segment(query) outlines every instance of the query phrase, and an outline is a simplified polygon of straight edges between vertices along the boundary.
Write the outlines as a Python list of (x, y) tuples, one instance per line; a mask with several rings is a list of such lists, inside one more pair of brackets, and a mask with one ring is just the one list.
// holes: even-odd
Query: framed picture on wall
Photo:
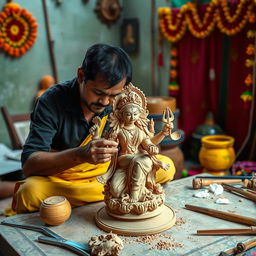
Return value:
[(137, 18), (133, 18), (131, 19), (124, 19), (122, 24), (121, 27), (121, 47), (128, 53), (134, 53), (138, 51), (139, 41), (139, 23)]

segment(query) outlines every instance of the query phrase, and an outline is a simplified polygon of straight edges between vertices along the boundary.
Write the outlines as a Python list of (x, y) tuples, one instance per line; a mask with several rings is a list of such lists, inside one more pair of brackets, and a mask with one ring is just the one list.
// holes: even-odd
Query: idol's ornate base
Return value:
[(150, 218), (144, 219), (136, 219), (128, 220), (120, 219), (110, 216), (107, 212), (105, 207), (102, 207), (97, 213), (95, 217), (97, 226), (103, 230), (108, 232), (112, 232), (117, 234), (127, 236), (136, 236), (153, 234), (162, 232), (170, 228), (175, 224), (176, 220), (176, 216), (173, 210), (164, 204), (162, 212), (158, 215)]

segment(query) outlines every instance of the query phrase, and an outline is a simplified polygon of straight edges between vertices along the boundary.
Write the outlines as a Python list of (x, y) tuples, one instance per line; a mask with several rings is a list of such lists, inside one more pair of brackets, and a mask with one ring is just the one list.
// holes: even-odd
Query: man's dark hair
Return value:
[(109, 88), (117, 84), (125, 78), (126, 78), (126, 86), (130, 83), (132, 79), (132, 66), (131, 61), (129, 57), (125, 51), (120, 48), (104, 44), (95, 44), (88, 49), (85, 56), (82, 66), (83, 70), (85, 74), (85, 81), (90, 80), (95, 80), (98, 75), (105, 79), (108, 84), (109, 82)]

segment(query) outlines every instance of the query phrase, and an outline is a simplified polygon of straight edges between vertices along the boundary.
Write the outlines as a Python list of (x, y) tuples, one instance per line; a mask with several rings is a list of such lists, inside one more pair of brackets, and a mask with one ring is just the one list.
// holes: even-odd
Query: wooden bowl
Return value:
[(173, 97), (168, 97), (162, 96), (164, 97), (147, 97), (147, 107), (149, 111), (150, 114), (163, 114), (163, 112), (168, 106), (174, 113), (176, 110), (176, 99)]
[(59, 225), (63, 223), (70, 217), (71, 213), (71, 206), (69, 202), (65, 197), (61, 196), (51, 196), (53, 197), (49, 197), (44, 200), (40, 207), (40, 216), (41, 218), (46, 224), (56, 226), (54, 225)]

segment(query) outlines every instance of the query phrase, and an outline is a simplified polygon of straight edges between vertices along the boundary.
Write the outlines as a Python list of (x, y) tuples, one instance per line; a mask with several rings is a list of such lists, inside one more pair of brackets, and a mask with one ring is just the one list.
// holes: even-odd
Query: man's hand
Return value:
[(118, 143), (112, 140), (108, 140), (101, 138), (102, 139), (97, 139), (93, 140), (87, 145), (83, 147), (81, 147), (80, 154), (82, 160), (89, 163), (94, 164), (104, 163), (110, 161), (112, 156), (118, 151)]

